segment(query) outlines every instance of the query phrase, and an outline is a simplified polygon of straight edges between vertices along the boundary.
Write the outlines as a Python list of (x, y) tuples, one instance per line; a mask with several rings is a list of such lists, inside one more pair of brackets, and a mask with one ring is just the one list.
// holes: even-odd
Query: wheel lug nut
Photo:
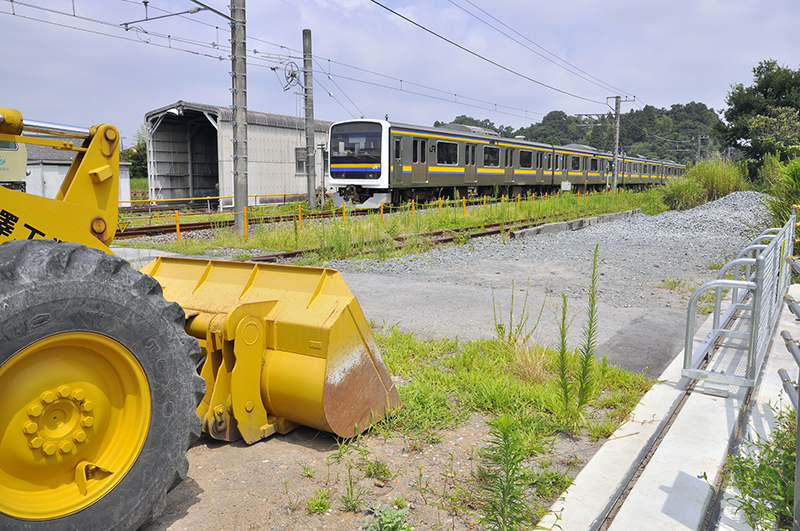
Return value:
[(71, 390), (69, 386), (63, 385), (58, 388), (58, 395), (62, 398), (67, 398), (70, 394)]
[(50, 442), (46, 442), (42, 447), (42, 451), (45, 455), (50, 456), (54, 455), (56, 451), (56, 446), (54, 443)]
[(41, 448), (44, 442), (44, 440), (40, 437), (32, 437), (34, 438), (30, 439), (28, 444), (30, 449), (36, 449)]
[(91, 427), (94, 423), (94, 418), (91, 416), (86, 416), (81, 419), (81, 425), (84, 427)]
[(60, 443), (58, 448), (61, 453), (66, 454), (71, 452), (73, 448), (73, 444), (69, 441), (64, 441)]
[(77, 431), (73, 436), (73, 440), (77, 443), (81, 443), (85, 441), (87, 437), (85, 432), (81, 431)]
[(93, 410), (94, 405), (92, 401), (88, 400), (85, 400), (81, 406), (81, 409), (85, 412), (89, 412)]
[(42, 414), (43, 410), (42, 406), (38, 404), (31, 404), (28, 409), (28, 415), (32, 417), (38, 417)]
[(37, 432), (38, 430), (38, 425), (37, 423), (28, 421), (24, 424), (23, 429), (25, 434), (31, 435)]
[(56, 398), (55, 394), (51, 391), (50, 392), (49, 390), (44, 392), (40, 395), (40, 399), (43, 404), (48, 404), (52, 403), (55, 399)]
[(82, 389), (78, 388), (76, 388), (76, 389), (72, 391), (71, 398), (76, 401), (82, 401), (85, 397), (85, 393)]

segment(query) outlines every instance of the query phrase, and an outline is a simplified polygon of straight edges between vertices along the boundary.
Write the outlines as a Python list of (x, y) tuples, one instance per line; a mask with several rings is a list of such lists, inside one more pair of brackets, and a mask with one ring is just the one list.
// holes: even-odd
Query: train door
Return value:
[(552, 153), (543, 153), (543, 168), (542, 172), (543, 176), (542, 184), (551, 185), (553, 182), (553, 177), (554, 177), (552, 165), (553, 163), (553, 157)]
[(464, 160), (465, 168), (465, 183), (477, 183), (477, 164), (476, 157), (477, 153), (476, 144), (470, 144), (468, 142), (465, 146), (465, 156)]
[(428, 165), (427, 161), (428, 149), (428, 143), (427, 139), (418, 138), (414, 138), (412, 144), (412, 165), (411, 169), (412, 173), (412, 183), (428, 183)]
[(393, 155), (392, 178), (392, 184), (401, 184), (403, 180), (402, 148), (402, 137), (398, 135), (393, 137), (392, 142)]
[(514, 148), (505, 148), (504, 165), (504, 183), (509, 184), (514, 182)]

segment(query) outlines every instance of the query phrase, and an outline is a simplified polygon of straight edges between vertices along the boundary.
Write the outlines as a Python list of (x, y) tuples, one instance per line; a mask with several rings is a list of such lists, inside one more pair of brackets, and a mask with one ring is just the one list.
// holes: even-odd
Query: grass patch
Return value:
[[(253, 224), (246, 240), (227, 227), (218, 228), (211, 239), (193, 241), (188, 232), (181, 243), (132, 243), (121, 241), (120, 245), (151, 247), (184, 254), (204, 254), (216, 248), (240, 249), (244, 252), (254, 249), (266, 252), (317, 249), (316, 256), (308, 260), (315, 265), (333, 259), (341, 259), (365, 252), (368, 257), (383, 259), (426, 250), (431, 245), (426, 238), (415, 236), (422, 233), (507, 222), (521, 223), (536, 220), (553, 221), (591, 216), (601, 213), (617, 212), (642, 207), (646, 199), (645, 194), (628, 192), (617, 194), (586, 194), (560, 193), (546, 198), (530, 196), (521, 200), (488, 199), (484, 208), (483, 199), (468, 201), (465, 214), (460, 201), (443, 201), (441, 212), (434, 203), (427, 208), (415, 208), (413, 215), (409, 205), (397, 208), (383, 216), (375, 212), (359, 217), (347, 217), (344, 223), (341, 216), (323, 220), (316, 220), (304, 217), (301, 230), (296, 219), (292, 222)], [(297, 214), (297, 204), (277, 207), (253, 207), (248, 209), (249, 219), (266, 218), (280, 214)], [(182, 222), (232, 219), (231, 213), (205, 213), (180, 216)], [(134, 224), (163, 224), (175, 222), (173, 213), (152, 219), (141, 217)], [(455, 245), (466, 245), (471, 236), (460, 232), (456, 237)], [(403, 249), (396, 249), (394, 237), (404, 236)]]
[[(571, 484), (571, 476), (548, 464), (545, 456), (556, 440), (566, 433), (589, 436), (593, 441), (607, 437), (624, 421), (654, 381), (642, 375), (609, 365), (605, 359), (595, 363), (595, 340), (598, 324), (597, 314), (591, 314), (584, 329), (581, 347), (573, 349), (564, 344), (557, 350), (516, 340), (527, 335), (528, 329), (523, 325), (516, 334), (509, 310), (509, 321), (504, 323), (499, 338), (467, 341), (418, 339), (413, 333), (401, 333), (395, 325), (375, 334), (389, 371), (403, 379), (398, 389), (405, 406), (391, 412), (373, 428), (374, 432), (389, 437), (399, 434), (405, 438), (407, 451), (412, 452), (442, 440), (444, 430), (455, 426), (476, 414), (487, 416), (491, 427), (489, 443), (482, 453), (471, 489), (453, 489), (453, 512), (466, 504), (462, 501), (472, 496), (477, 500), (484, 524), (496, 529), (528, 529), (546, 513), (553, 498)], [(590, 291), (590, 308), (595, 307), (596, 277)], [(516, 310), (516, 324), (524, 320), (527, 309)], [(539, 462), (535, 471), (524, 463), (533, 457)], [(420, 479), (421, 492), (428, 492)]]

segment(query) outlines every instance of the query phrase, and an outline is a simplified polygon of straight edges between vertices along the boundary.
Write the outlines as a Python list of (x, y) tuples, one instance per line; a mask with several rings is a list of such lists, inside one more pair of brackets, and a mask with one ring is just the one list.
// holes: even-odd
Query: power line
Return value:
[[(452, 0), (446, 0), (450, 3), (482, 23), (493, 29), (504, 36), (542, 58), (584, 80), (606, 90), (625, 94), (627, 92), (616, 88), (591, 75), (561, 58), (512, 28), (475, 4), (469, 0), (464, 0), (470, 5), (517, 35), (573, 69), (568, 68), (552, 59), (533, 49), (487, 22), (456, 3)], [(573, 70), (577, 70), (580, 74)]]
[[(528, 114), (544, 115), (544, 113), (517, 108), (483, 100), (404, 80), (337, 61), (327, 59), (331, 64), (335, 64), (399, 82), (400, 88), (336, 74), (322, 70), (317, 72), (327, 76), (363, 116), (364, 114), (353, 101), (335, 81), (333, 77), (390, 90), (402, 92), (416, 96), (525, 119), (532, 119)], [(10, 13), (4, 12), (24, 19), (101, 36), (175, 50), (201, 57), (222, 61), (228, 58), (218, 55), (214, 55), (173, 45), (176, 42), (230, 54), (230, 46), (222, 46), (216, 43), (212, 43), (149, 31), (139, 28), (130, 28), (137, 33), (137, 38), (133, 38), (69, 24), (61, 23), (20, 14), (15, 12)], [(119, 24), (89, 17), (79, 16), (66, 12), (34, 5), (16, 0), (5, 0), (13, 5), (19, 5), (117, 29), (121, 29)], [(291, 55), (283, 56), (274, 56), (253, 50), (253, 56), (248, 50), (248, 58), (257, 61), (252, 63), (254, 67), (271, 68), (263, 62), (282, 63), (288, 60), (300, 58)], [(404, 88), (404, 84), (439, 93), (449, 97), (440, 97)], [(250, 39), (293, 52), (298, 50), (250, 36)], [(141, 35), (166, 40), (166, 44), (157, 43), (149, 39), (142, 39)], [(209, 27), (218, 28), (189, 17), (180, 17), (192, 22), (199, 22)], [(169, 13), (166, 9), (156, 8), (160, 12)], [(124, 2), (138, 4), (132, 0), (121, 0)], [(479, 103), (480, 105), (468, 103), (463, 100)], [(334, 97), (335, 101), (343, 106), (341, 102)]]
[[(363, 112), (347, 94), (336, 82), (330, 74), (327, 74), (328, 79), (334, 84), (358, 111), (361, 116), (365, 116)], [(321, 69), (322, 67), (316, 57), (313, 57), (314, 61)], [(330, 92), (328, 93), (332, 96)]]
[(408, 18), (375, 0), (369, 0), (373, 3), (426, 32), (476, 57), (505, 71), (544, 87), (571, 97), (585, 101), (602, 105), (604, 102), (577, 95), (544, 83), (496, 62), (451, 40)]

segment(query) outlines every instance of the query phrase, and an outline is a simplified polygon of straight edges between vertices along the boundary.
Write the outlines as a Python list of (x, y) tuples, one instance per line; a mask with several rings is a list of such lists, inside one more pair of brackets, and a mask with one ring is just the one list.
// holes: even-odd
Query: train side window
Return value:
[(500, 167), (500, 152), (499, 148), (495, 147), (484, 146), (483, 151), (483, 165), (489, 167)]
[(413, 147), (412, 151), (413, 151), (412, 160), (413, 164), (418, 162), (418, 146), (419, 142), (416, 138), (413, 141)]
[(571, 159), (571, 169), (575, 171), (581, 170), (580, 169), (580, 157), (576, 156), (572, 156)]
[(525, 150), (520, 150), (520, 159), (519, 163), (521, 168), (525, 168), (528, 169), (532, 168), (533, 162), (533, 156), (532, 158), (533, 152)]
[(595, 172), (597, 172), (599, 167), (598, 166), (599, 161), (597, 158), (593, 158), (591, 159), (590, 160), (590, 171)]
[(395, 146), (394, 153), (395, 159), (401, 159), (401, 139), (399, 138), (395, 138)]
[(420, 161), (421, 165), (426, 163), (427, 151), (427, 141), (425, 140), (421, 140), (420, 143)]
[(458, 161), (458, 144), (453, 142), (437, 141), (436, 149), (437, 157), (437, 163), (445, 165), (456, 165)]
[(465, 166), (469, 166), (470, 164), (470, 145), (465, 145)]
[(536, 168), (540, 170), (543, 166), (543, 153), (537, 151), (536, 156)]
[(551, 155), (549, 154), (545, 154), (543, 155), (544, 161), (544, 168), (548, 170), (552, 169), (551, 168)]
[(475, 145), (471, 145), (471, 152), (472, 164), (474, 167), (477, 163), (476, 152), (476, 147)]

